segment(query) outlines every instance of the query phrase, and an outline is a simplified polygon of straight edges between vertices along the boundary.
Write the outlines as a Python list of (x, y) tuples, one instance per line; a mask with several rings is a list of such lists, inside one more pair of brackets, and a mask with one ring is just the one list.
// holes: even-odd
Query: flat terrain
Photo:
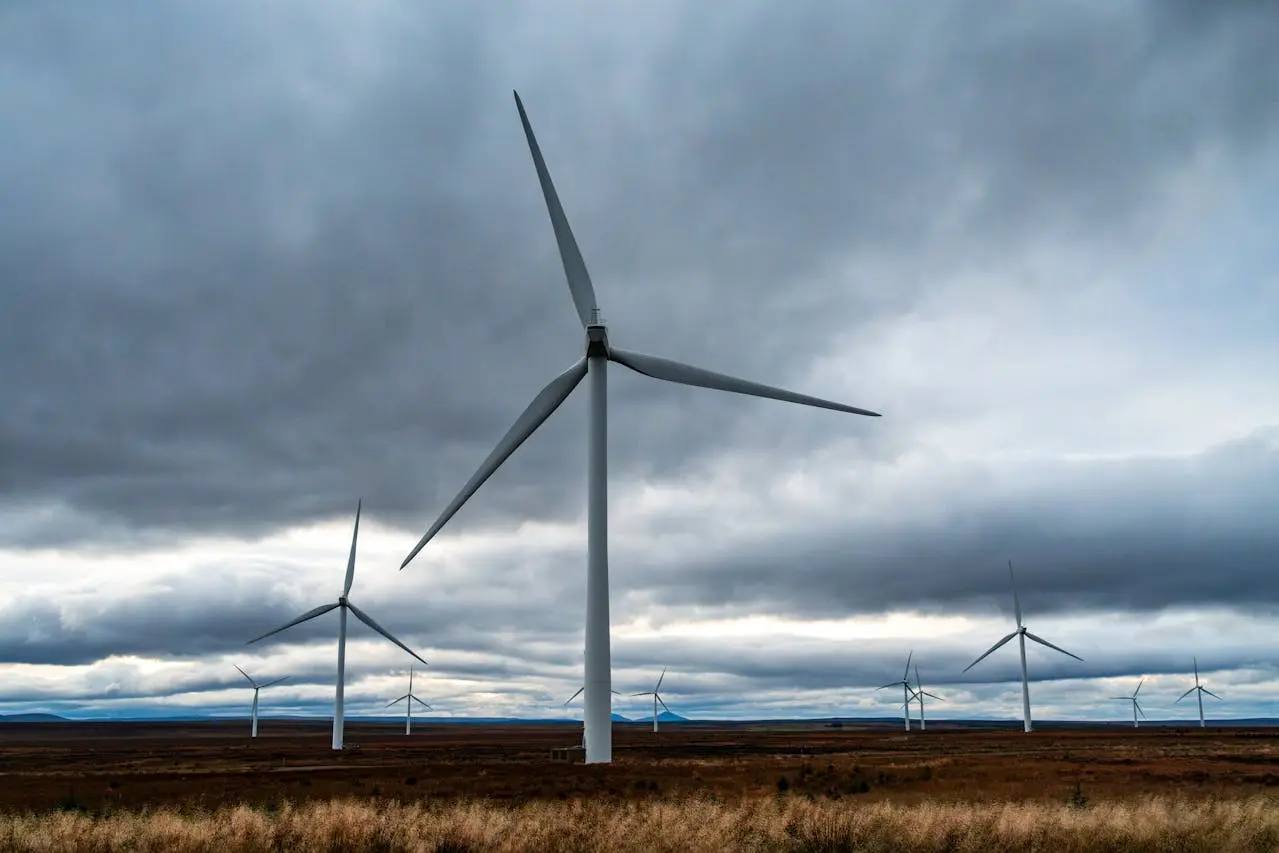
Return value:
[(594, 766), (551, 761), (551, 750), (580, 742), (579, 725), (421, 725), (407, 738), (396, 725), (348, 723), (346, 751), (330, 751), (328, 724), (263, 720), (257, 741), (247, 738), (247, 721), (192, 723), (0, 723), (0, 811), (76, 807), (92, 809), (171, 805), (273, 804), (350, 796), (377, 796), (401, 800), (484, 797), (506, 801), (553, 800), (576, 797), (640, 799), (698, 793), (726, 800), (776, 793), (783, 785), (791, 795), (897, 802), (1023, 800), (1064, 803), (1077, 786), (1089, 800), (1124, 798), (1146, 794), (1238, 797), (1279, 791), (1279, 729), (1049, 729), (1028, 735), (1011, 729), (949, 728), (940, 723), (910, 735), (889, 726), (827, 728), (820, 724), (752, 725), (670, 724), (655, 734), (647, 724), (614, 724), (614, 765)]

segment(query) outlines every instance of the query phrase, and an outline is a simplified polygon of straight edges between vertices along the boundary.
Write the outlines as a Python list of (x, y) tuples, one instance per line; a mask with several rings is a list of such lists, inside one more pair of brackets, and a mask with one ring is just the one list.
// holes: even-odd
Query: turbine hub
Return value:
[(338, 604), (343, 607), (348, 606), (348, 600), (346, 595), (340, 595), (338, 600)]
[(591, 357), (602, 357), (607, 358), (608, 352), (608, 341), (607, 328), (600, 317), (598, 309), (594, 309), (593, 322), (585, 328), (586, 336), (586, 356)]

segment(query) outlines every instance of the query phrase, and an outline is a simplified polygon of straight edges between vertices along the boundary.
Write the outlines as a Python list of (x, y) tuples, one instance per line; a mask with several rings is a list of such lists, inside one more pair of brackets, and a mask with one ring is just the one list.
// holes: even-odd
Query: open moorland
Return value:
[(820, 724), (751, 725), (673, 724), (654, 734), (646, 724), (615, 724), (614, 764), (601, 767), (551, 760), (552, 750), (579, 742), (581, 727), (569, 724), (419, 725), (409, 738), (394, 724), (347, 723), (347, 750), (331, 752), (327, 724), (263, 720), (259, 739), (248, 739), (246, 722), (0, 723), (0, 811), (71, 809), (102, 811), (160, 806), (278, 805), (346, 797), (453, 802), (478, 798), (509, 803), (579, 799), (644, 801), (694, 796), (728, 802), (784, 792), (789, 797), (892, 803), (1026, 801), (1062, 804), (1079, 795), (1093, 802), (1154, 795), (1195, 798), (1279, 794), (1279, 729), (1117, 728), (1049, 729), (1028, 735), (1011, 729), (934, 726), (908, 735), (890, 726), (825, 727)]

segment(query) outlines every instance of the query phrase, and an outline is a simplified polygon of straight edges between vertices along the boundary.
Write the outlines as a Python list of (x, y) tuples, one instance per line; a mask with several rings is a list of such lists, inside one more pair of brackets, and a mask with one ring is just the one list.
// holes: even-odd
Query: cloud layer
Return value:
[[(1012, 676), (1006, 661), (956, 676), (1009, 621), (1006, 560), (1015, 560), (1031, 626), (1058, 619), (1057, 643), (1092, 646), (1087, 665), (1044, 657), (1043, 678), (1085, 680), (1186, 670), (1189, 633), (1118, 654), (1098, 641), (1123, 614), (1151, 627), (1167, 614), (1223, 631), (1212, 666), (1238, 680), (1269, 670), (1258, 625), (1275, 611), (1279, 453), (1279, 251), (1275, 250), (1279, 15), (1263, 4), (1095, 3), (1017, 11), (943, 3), (698, 7), (665, 2), (585, 16), (572, 4), (413, 5), (389, 2), (84, 7), (15, 5), (0, 12), (0, 111), (10, 132), (0, 171), (8, 202), (0, 211), (0, 592), (0, 680), (11, 703), (65, 696), (214, 703), (245, 640), (335, 596), (356, 497), (376, 521), (354, 598), (386, 627), (434, 650), (462, 707), (478, 711), (495, 685), (529, 677), (535, 706), (579, 681), (586, 411), (581, 390), (496, 474), (405, 573), (391, 570), (539, 388), (581, 354), (582, 341), (509, 90), (519, 88), (593, 277), (615, 344), (883, 411), (877, 421), (674, 386), (614, 369), (610, 375), (613, 618), (619, 679), (678, 657), (697, 707), (727, 712), (765, 700), (812, 712), (845, 702), (839, 690), (891, 680), (905, 637), (883, 614), (984, 625), (975, 649), (943, 630), (928, 653), (951, 685)], [(298, 668), (297, 703), (322, 702), (332, 625), (321, 618), (259, 662)], [(796, 638), (803, 624), (853, 618), (883, 630), (863, 669), (847, 670), (849, 635)], [(754, 640), (731, 639), (733, 619), (780, 620)], [(1062, 713), (1094, 713), (1096, 698), (1061, 688)], [(397, 660), (369, 641), (366, 678)]]

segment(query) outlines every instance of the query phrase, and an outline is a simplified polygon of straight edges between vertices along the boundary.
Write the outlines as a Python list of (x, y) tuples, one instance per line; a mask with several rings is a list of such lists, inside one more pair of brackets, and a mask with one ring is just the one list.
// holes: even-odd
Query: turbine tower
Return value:
[(241, 668), (233, 664), (238, 671), (247, 679), (252, 686), (254, 691), (251, 709), (251, 738), (256, 738), (258, 735), (258, 721), (259, 691), (264, 688), (277, 684), (287, 679), (290, 676), (286, 676), (261, 684), (259, 684), (253, 679)]
[(406, 566), (492, 474), (565, 400), (587, 374), (591, 375), (588, 438), (586, 639), (584, 724), (588, 733), (586, 763), (607, 763), (612, 760), (611, 715), (611, 665), (609, 617), (607, 491), (607, 367), (610, 361), (650, 377), (674, 383), (778, 400), (860, 415), (879, 416), (874, 412), (733, 377), (669, 360), (612, 347), (599, 309), (591, 279), (559, 199), (518, 93), (514, 94), (519, 115), (549, 213), (572, 299), (585, 332), (585, 356), (550, 382), (529, 405), (404, 560), (401, 567)]
[(1055, 650), (1082, 662), (1083, 659), (1029, 632), (1022, 622), (1022, 614), (1016, 588), (1015, 579), (1011, 559), (1008, 563), (1013, 595), (1017, 629), (1003, 638), (962, 671), (965, 672), (1015, 637), (1019, 640), (1021, 668), (1022, 674), (1024, 731), (1028, 733), (1032, 731), (1032, 722), (1025, 648), (1025, 640), (1028, 638), (1048, 648)]
[[(581, 745), (584, 751), (587, 749), (587, 729), (585, 715), (583, 720), (582, 739)], [(567, 706), (575, 700), (580, 695), (584, 693), (584, 686), (578, 689), (569, 699), (565, 701), (564, 705)], [(611, 695), (620, 695), (619, 692), (610, 688)], [(610, 724), (611, 722), (611, 710), (610, 712)]]
[(910, 704), (912, 697), (912, 691), (908, 680), (910, 672), (911, 662), (913, 655), (913, 650), (909, 653), (904, 672), (903, 679), (882, 686), (876, 689), (880, 690), (901, 685), (903, 689), (903, 705), (905, 732), (911, 731), (910, 708)]
[(254, 643), (322, 615), (334, 609), (340, 609), (336, 687), (332, 737), (332, 750), (342, 750), (344, 742), (344, 690), (345, 656), (348, 610), (369, 627), (389, 640), (426, 666), (426, 661), (379, 625), (369, 616), (351, 602), (348, 597), (353, 583), (356, 549), (362, 501), (357, 503), (357, 511), (343, 590), (336, 602), (317, 607), (280, 627), (249, 641), (246, 645)]
[(410, 672), (410, 679), (408, 691), (405, 695), (389, 702), (385, 707), (390, 707), (401, 701), (405, 701), (406, 705), (405, 734), (408, 737), (411, 733), (411, 719), (412, 703), (415, 701), (428, 710), (434, 710), (428, 704), (413, 694), (413, 683), (414, 671), (411, 665)]
[(1133, 725), (1135, 729), (1139, 726), (1138, 719), (1138, 713), (1143, 718), (1147, 718), (1140, 706), (1137, 697), (1142, 685), (1144, 684), (1144, 677), (1139, 682), (1138, 686), (1131, 696), (1121, 696), (1111, 697), (1112, 699), (1120, 701), (1127, 701), (1131, 703), (1133, 715)]
[(1205, 728), (1205, 723), (1202, 698), (1205, 693), (1220, 701), (1222, 698), (1216, 695), (1200, 684), (1197, 668), (1197, 656), (1194, 660), (1194, 668), (1195, 686), (1186, 691), (1177, 701), (1178, 703), (1192, 693), (1197, 693), (1199, 717), (1199, 724), (1201, 728)]
[(659, 729), (658, 711), (657, 709), (659, 703), (667, 712), (671, 712), (660, 696), (659, 692), (666, 670), (665, 666), (653, 691), (641, 692), (632, 694), (633, 697), (649, 696), (653, 696), (653, 731), (658, 733)]
[(920, 714), (920, 731), (926, 731), (925, 707), (924, 698), (926, 696), (939, 701), (944, 701), (942, 698), (924, 690), (922, 684), (916, 663), (914, 668), (916, 680), (916, 688), (912, 690), (912, 697), (918, 699)]

